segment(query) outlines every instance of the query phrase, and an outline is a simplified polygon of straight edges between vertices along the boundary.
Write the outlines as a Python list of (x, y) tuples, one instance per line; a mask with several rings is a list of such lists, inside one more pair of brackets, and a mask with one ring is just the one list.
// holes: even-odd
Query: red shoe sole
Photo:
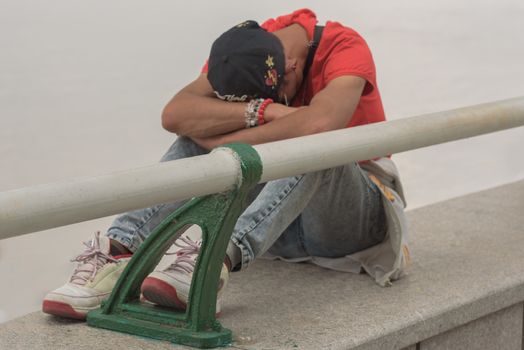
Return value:
[(152, 277), (147, 277), (142, 284), (141, 291), (145, 299), (149, 301), (158, 305), (174, 308), (181, 310), (186, 310), (186, 304), (179, 299), (177, 294), (176, 289), (167, 283), (159, 279)]
[[(174, 308), (180, 310), (186, 310), (187, 305), (178, 298), (175, 288), (163, 281), (154, 277), (147, 277), (143, 282), (141, 289), (141, 292), (144, 299), (155, 304), (162, 306)], [(221, 312), (217, 312), (215, 315), (216, 318), (220, 317)]]
[(45, 300), (43, 302), (42, 311), (45, 313), (57, 316), (75, 319), (82, 320), (86, 319), (86, 313), (79, 312), (73, 309), (71, 305), (64, 303), (55, 301)]

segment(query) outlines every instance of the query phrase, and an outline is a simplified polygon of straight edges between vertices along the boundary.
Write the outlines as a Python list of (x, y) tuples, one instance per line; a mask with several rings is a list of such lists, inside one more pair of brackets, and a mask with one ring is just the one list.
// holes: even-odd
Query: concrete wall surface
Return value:
[(520, 303), (464, 325), (419, 343), (419, 350), (469, 349), (474, 350), (494, 349), (503, 350), (522, 350), (523, 304)]

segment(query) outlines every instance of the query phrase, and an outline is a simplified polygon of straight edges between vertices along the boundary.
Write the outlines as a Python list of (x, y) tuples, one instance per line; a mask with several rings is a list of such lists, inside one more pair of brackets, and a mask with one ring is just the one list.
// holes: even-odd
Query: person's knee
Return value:
[(209, 151), (201, 147), (189, 138), (184, 136), (179, 136), (160, 160), (163, 162), (180, 159), (187, 158), (195, 156), (202, 155), (209, 153)]
[(322, 183), (325, 185), (330, 183), (334, 185), (340, 185), (347, 182), (349, 180), (360, 179), (362, 176), (362, 171), (359, 166), (355, 161), (351, 163), (347, 164), (323, 170), (317, 173), (320, 173)]

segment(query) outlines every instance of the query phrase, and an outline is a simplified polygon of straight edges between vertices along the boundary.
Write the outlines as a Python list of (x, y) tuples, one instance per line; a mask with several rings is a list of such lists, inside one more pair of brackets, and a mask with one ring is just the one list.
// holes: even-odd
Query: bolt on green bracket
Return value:
[[(215, 317), (218, 284), (227, 246), (237, 220), (242, 211), (247, 194), (259, 181), (262, 171), (262, 165), (259, 155), (251, 146), (244, 144), (231, 144), (224, 146), (235, 152), (238, 157), (242, 174), (242, 181), (237, 187), (227, 192), (210, 195), (193, 199), (167, 217), (150, 235), (135, 253), (120, 277), (111, 295), (101, 308), (88, 313), (87, 318), (88, 325), (172, 342), (202, 348), (210, 348), (229, 345), (232, 341), (232, 331), (222, 327)], [(153, 270), (174, 242), (193, 224), (200, 226), (203, 240), (192, 279), (187, 308), (185, 312), (152, 305), (140, 302), (140, 288), (143, 281)]]

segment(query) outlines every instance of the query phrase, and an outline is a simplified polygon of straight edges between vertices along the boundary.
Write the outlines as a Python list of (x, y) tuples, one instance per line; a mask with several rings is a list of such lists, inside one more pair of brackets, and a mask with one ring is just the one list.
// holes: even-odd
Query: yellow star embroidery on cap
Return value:
[(247, 26), (248, 22), (249, 21), (244, 21), (246, 22), (243, 22), (237, 25), (236, 27), (239, 28)]
[(269, 54), (265, 62), (268, 67), (273, 68), (274, 66), (273, 57), (270, 55)]

